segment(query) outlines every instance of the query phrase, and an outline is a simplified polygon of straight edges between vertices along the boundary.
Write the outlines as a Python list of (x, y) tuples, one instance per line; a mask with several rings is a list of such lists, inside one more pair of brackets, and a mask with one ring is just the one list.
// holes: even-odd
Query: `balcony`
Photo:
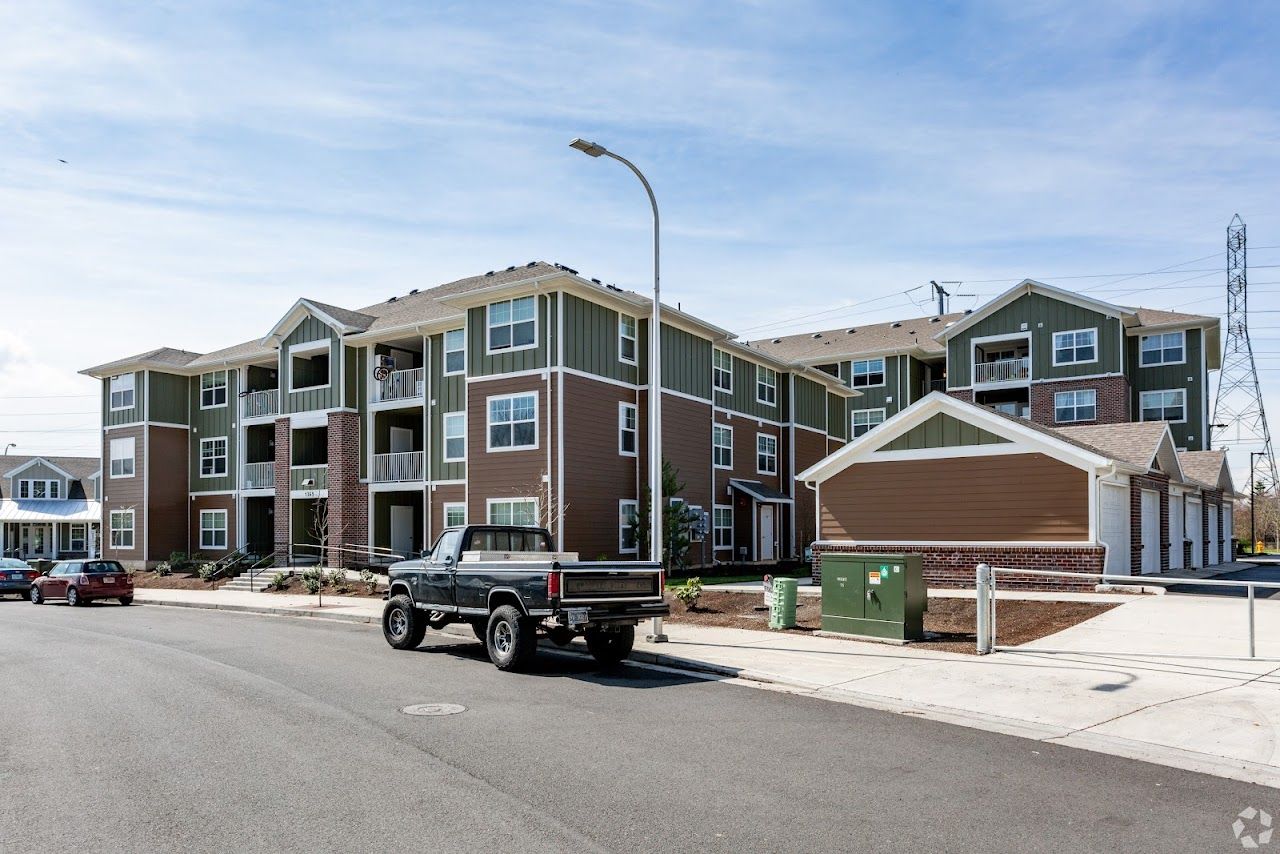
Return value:
[(980, 362), (974, 365), (974, 374), (973, 381), (975, 385), (1026, 382), (1030, 380), (1030, 357), (1021, 357), (987, 362)]
[(374, 402), (382, 402), (420, 399), (424, 397), (425, 380), (425, 369), (420, 368), (393, 371), (385, 380), (377, 381), (374, 387)]
[(243, 468), (242, 479), (242, 489), (269, 489), (274, 488), (275, 484), (274, 474), (275, 470), (275, 465), (273, 461), (246, 463)]
[(420, 481), (424, 479), (424, 452), (420, 451), (378, 454), (373, 457), (373, 475), (372, 479), (374, 483), (388, 483)]
[(279, 413), (279, 397), (277, 388), (246, 393), (241, 398), (241, 418), (251, 418), (272, 416)]
[(945, 392), (947, 388), (947, 380), (944, 378), (922, 381), (921, 396), (924, 396), (936, 391), (939, 392)]
[(989, 404), (992, 409), (1005, 414), (1029, 420), (1031, 416), (1030, 407), (1028, 404), (1017, 402), (1003, 402), (997, 403)]

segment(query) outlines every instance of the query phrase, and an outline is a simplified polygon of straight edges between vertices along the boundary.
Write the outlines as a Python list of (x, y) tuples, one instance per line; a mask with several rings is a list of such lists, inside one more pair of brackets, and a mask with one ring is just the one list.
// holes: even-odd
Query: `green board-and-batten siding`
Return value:
[(939, 413), (878, 448), (876, 452), (958, 447), (1009, 443), (1009, 440), (945, 413)]
[(564, 294), (564, 353), (565, 367), (622, 382), (637, 383), (639, 376), (638, 364), (640, 355), (640, 331), (637, 323), (636, 364), (624, 363), (619, 357), (619, 312), (570, 294)]
[[(191, 432), (189, 444), (189, 463), (191, 491), (200, 492), (233, 490), (237, 488), (237, 474), (240, 456), (238, 452), (236, 430), (239, 383), (239, 373), (230, 369), (227, 373), (226, 405), (201, 410), (201, 376), (192, 377), (187, 384), (189, 391), (185, 403), (189, 405), (191, 416)], [(214, 477), (201, 477), (200, 443), (202, 439), (224, 438), (227, 446), (227, 469), (225, 475)]]
[[(282, 386), (282, 409), (285, 414), (333, 409), (340, 406), (341, 391), (339, 381), (342, 347), (339, 337), (335, 331), (322, 321), (309, 315), (299, 323), (283, 341), (280, 352), (281, 366), (280, 374)], [(289, 351), (292, 346), (316, 341), (328, 341), (330, 346), (329, 369), (329, 381), (328, 385), (293, 392), (287, 391), (292, 385), (292, 365)]]
[(428, 404), (433, 400), (435, 405), (430, 407), (430, 477), (434, 480), (460, 480), (466, 477), (466, 462), (444, 463), (443, 458), (443, 416), (447, 413), (466, 411), (466, 375), (443, 376), (444, 355), (442, 334), (430, 337), (429, 382)]
[(538, 294), (536, 298), (536, 346), (515, 350), (500, 351), (490, 354), (488, 350), (488, 306), (469, 308), (467, 315), (466, 331), (467, 345), (467, 372), (469, 376), (484, 376), (542, 369), (550, 364), (548, 353), (553, 351), (552, 347), (555, 337), (556, 295)]
[(146, 408), (146, 401), (147, 387), (145, 372), (126, 372), (134, 374), (134, 405), (128, 408), (112, 411), (110, 407), (110, 379), (103, 379), (102, 384), (102, 408), (105, 426), (111, 426), (134, 423), (143, 421)]
[(1202, 365), (1203, 331), (1199, 329), (1186, 329), (1185, 363), (1173, 365), (1142, 367), (1139, 361), (1140, 337), (1133, 336), (1127, 337), (1126, 370), (1132, 389), (1132, 411), (1134, 420), (1141, 420), (1141, 391), (1185, 389), (1187, 402), (1186, 423), (1170, 423), (1170, 430), (1176, 446), (1193, 450), (1205, 449), (1204, 429), (1206, 405), (1206, 385), (1203, 381)]
[(150, 402), (148, 410), (148, 421), (171, 424), (188, 424), (188, 389), (193, 382), (198, 384), (198, 378), (193, 379), (183, 376), (152, 371), (148, 371), (148, 398)]
[(819, 430), (826, 430), (826, 389), (820, 384), (802, 377), (796, 376), (794, 385), (795, 393), (794, 411), (796, 423)]
[(849, 400), (837, 394), (827, 392), (827, 431), (829, 436), (843, 440), (847, 440), (849, 433)]

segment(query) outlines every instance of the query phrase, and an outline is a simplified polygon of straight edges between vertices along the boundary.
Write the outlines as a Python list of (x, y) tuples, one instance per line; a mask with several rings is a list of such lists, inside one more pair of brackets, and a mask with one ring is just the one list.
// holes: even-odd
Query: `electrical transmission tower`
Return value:
[[(1246, 226), (1237, 213), (1227, 228), (1227, 339), (1222, 362), (1213, 419), (1214, 426), (1237, 447), (1246, 446), (1259, 452), (1258, 456), (1250, 456), (1250, 476), (1249, 491), (1271, 492), (1280, 483), (1248, 330), (1247, 255)], [(1255, 470), (1254, 459), (1262, 458)]]

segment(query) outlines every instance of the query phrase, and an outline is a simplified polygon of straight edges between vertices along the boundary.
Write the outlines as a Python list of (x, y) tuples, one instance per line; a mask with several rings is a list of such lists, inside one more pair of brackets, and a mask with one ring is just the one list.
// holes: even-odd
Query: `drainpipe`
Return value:
[[(1096, 523), (1098, 536), (1097, 540), (1102, 546), (1104, 550), (1103, 574), (1105, 577), (1109, 559), (1109, 544), (1101, 537), (1102, 531), (1102, 479), (1098, 478), (1095, 482), (1094, 487), (1096, 491), (1095, 502)], [(1117, 463), (1111, 461), (1106, 477), (1114, 478), (1117, 473)]]

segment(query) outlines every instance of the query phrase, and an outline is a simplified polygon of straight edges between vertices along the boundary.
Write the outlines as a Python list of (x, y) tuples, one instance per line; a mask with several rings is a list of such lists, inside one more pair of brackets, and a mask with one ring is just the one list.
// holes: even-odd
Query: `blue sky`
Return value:
[[(589, 159), (566, 147), (572, 136), (593, 138), (632, 158), (648, 173), (662, 205), (665, 295), (747, 338), (919, 314), (928, 279), (961, 280), (964, 308), (1028, 275), (1125, 303), (1221, 312), (1224, 227), (1237, 210), (1247, 218), (1253, 246), (1280, 246), (1276, 28), (1269, 11), (1200, 3), (694, 3), (81, 3), (52, 1), (0, 6), (0, 282), (0, 439), (30, 451), (91, 449), (92, 399), (15, 397), (93, 392), (77, 368), (163, 344), (209, 350), (263, 334), (300, 294), (352, 307), (462, 276), (535, 259), (558, 261), (605, 280), (642, 290), (649, 281), (648, 213), (641, 187), (617, 164)], [(1254, 307), (1280, 309), (1280, 248), (1254, 251)], [(1280, 383), (1280, 311), (1253, 319), (1264, 383)], [(1160, 276), (1112, 280), (1213, 255)], [(54, 317), (57, 343), (35, 328)]]

